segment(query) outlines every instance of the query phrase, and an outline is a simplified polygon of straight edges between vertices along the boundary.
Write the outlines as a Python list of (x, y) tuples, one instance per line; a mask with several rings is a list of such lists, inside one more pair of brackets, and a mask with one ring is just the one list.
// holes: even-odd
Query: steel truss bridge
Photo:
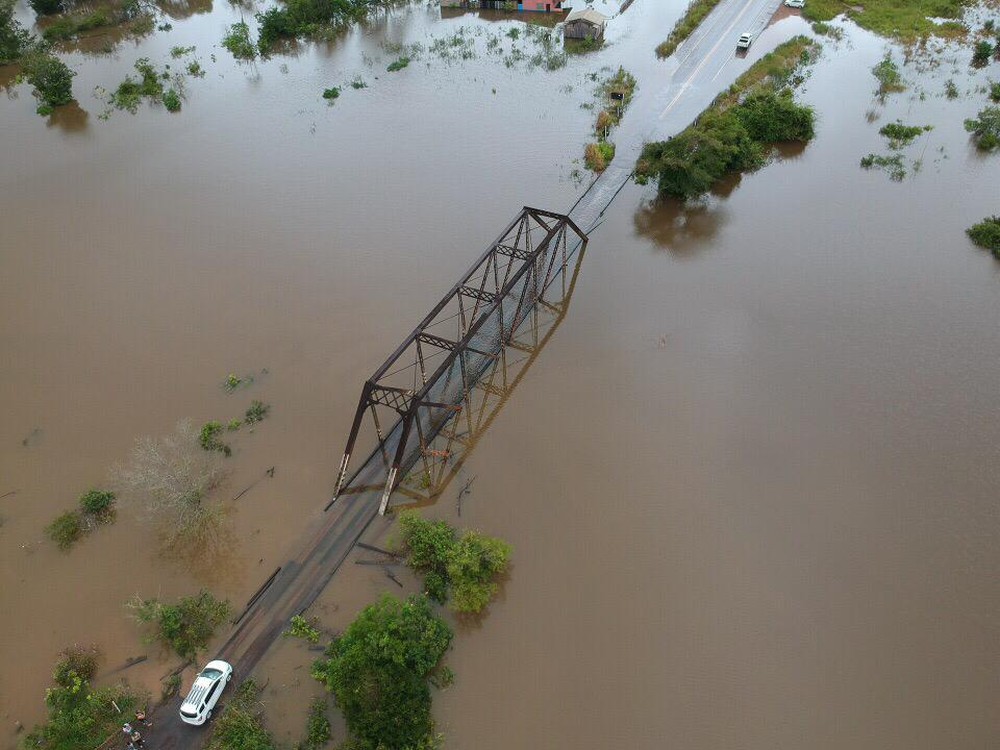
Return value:
[[(561, 319), (566, 307), (571, 259), (586, 247), (587, 236), (569, 216), (525, 206), (473, 265), (364, 384), (340, 466), (333, 503), (343, 495), (380, 491), (379, 514), (385, 514), (393, 491), (399, 488), (414, 501), (436, 497), (455, 474), (476, 437), (493, 418), (483, 421), (493, 404), (502, 403), (511, 388), (510, 364), (532, 358), (538, 349), (541, 318)], [(359, 442), (376, 446), (350, 478), (348, 472)]]

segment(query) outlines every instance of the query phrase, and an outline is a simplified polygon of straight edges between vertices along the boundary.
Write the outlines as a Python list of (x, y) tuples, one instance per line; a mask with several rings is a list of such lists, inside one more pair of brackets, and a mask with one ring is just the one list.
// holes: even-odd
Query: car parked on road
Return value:
[(749, 49), (752, 43), (753, 39), (753, 34), (748, 32), (742, 34), (739, 38), (736, 44), (737, 49), (741, 50), (745, 50)]
[(202, 725), (211, 718), (213, 709), (217, 702), (227, 683), (231, 680), (233, 669), (228, 662), (221, 660), (213, 660), (207, 664), (205, 668), (197, 674), (191, 689), (180, 707), (180, 718), (186, 723), (196, 725)]
[(784, 6), (791, 8), (804, 8), (805, 0), (784, 0)]

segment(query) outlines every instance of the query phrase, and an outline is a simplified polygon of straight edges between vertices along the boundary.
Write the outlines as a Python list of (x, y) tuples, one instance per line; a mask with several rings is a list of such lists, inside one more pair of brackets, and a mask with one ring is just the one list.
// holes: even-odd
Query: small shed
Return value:
[(571, 39), (588, 39), (598, 41), (603, 40), (604, 31), (607, 19), (603, 14), (591, 8), (574, 11), (567, 16), (564, 27), (564, 38)]

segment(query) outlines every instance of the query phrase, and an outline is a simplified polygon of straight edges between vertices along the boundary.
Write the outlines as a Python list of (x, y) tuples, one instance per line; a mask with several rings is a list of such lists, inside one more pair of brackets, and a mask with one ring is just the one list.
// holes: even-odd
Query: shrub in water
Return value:
[(75, 511), (67, 511), (59, 516), (46, 527), (46, 533), (58, 546), (62, 550), (68, 550), (81, 536), (83, 532), (83, 525), (79, 514)]
[(1000, 259), (1000, 216), (991, 216), (976, 224), (966, 230), (968, 235), (973, 242), (983, 248), (991, 251), (995, 258)]
[(979, 112), (977, 119), (967, 119), (964, 123), (965, 128), (974, 138), (980, 150), (991, 151), (1000, 146), (1000, 107), (987, 107)]
[(72, 78), (77, 74), (55, 56), (45, 52), (37, 52), (26, 57), (22, 65), (27, 80), (34, 88), (33, 94), (41, 101), (38, 110), (40, 114), (49, 114), (54, 107), (68, 104), (73, 101)]
[(181, 108), (181, 100), (177, 91), (172, 88), (163, 93), (162, 101), (166, 109), (170, 112), (178, 112)]

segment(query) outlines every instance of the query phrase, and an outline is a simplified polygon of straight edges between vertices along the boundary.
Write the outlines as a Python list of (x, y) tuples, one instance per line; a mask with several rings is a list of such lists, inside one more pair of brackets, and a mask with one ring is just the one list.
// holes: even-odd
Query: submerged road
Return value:
[[(625, 119), (616, 132), (617, 152), (613, 163), (591, 185), (570, 211), (570, 216), (587, 234), (599, 225), (604, 212), (630, 178), (633, 165), (644, 142), (663, 139), (681, 132), (740, 71), (728, 67), (735, 56), (735, 40), (746, 30), (759, 35), (779, 7), (781, 0), (724, 0), (665, 64), (674, 68), (665, 86), (643, 80)], [(370, 486), (371, 490), (343, 496), (308, 527), (298, 546), (298, 553), (281, 566), (246, 608), (216, 656), (234, 665), (236, 684), (250, 675), (268, 649), (286, 627), (291, 617), (306, 610), (322, 592), (345, 559), (378, 515), (384, 472), (381, 458), (374, 452), (351, 482), (354, 486)], [(177, 715), (182, 695), (158, 708), (147, 746), (151, 750), (200, 747), (211, 730), (184, 725)]]

